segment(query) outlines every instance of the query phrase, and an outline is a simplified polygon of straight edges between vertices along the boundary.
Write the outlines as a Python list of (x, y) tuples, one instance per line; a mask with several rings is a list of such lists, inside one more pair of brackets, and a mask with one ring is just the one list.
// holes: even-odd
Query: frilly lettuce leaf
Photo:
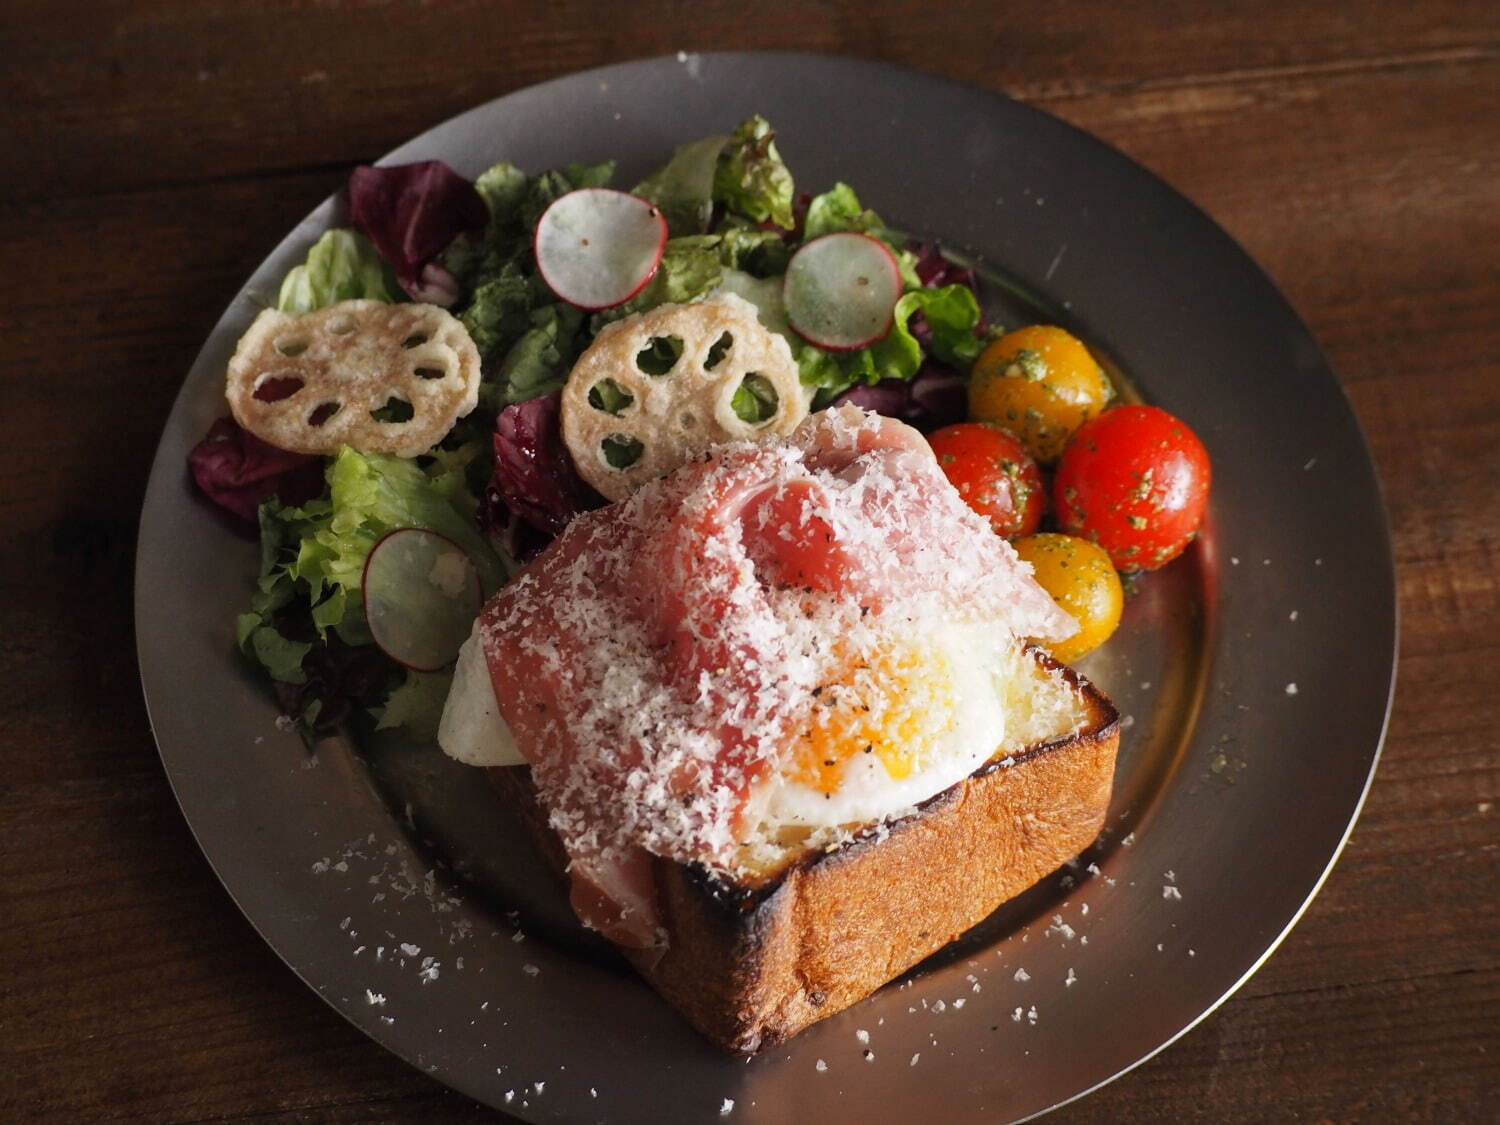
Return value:
[(368, 239), (358, 232), (344, 229), (333, 229), (324, 233), (310, 248), (305, 262), (289, 271), (279, 289), (276, 307), (281, 311), (299, 315), (345, 300), (370, 299), (390, 302), (397, 300), (388, 281), (388, 269)]
[[(557, 198), (579, 188), (605, 186), (613, 176), (613, 162), (591, 165), (576, 164), (530, 177), (514, 165), (502, 161), (478, 176), (473, 187), (489, 212), (489, 220), (481, 228), (456, 236), (441, 255), (441, 263), (458, 281), (461, 292), (459, 307), (478, 298), (477, 289), (509, 267), (531, 272), (530, 251), (532, 230), (543, 211)], [(554, 300), (548, 293), (540, 301)]]
[(795, 223), (793, 210), (794, 180), (775, 147), (775, 132), (765, 119), (757, 115), (746, 120), (732, 133), (716, 167), (713, 185), (713, 201), (724, 205), (728, 211), (758, 221), (769, 221), (789, 230)]
[(492, 222), (508, 223), (513, 220), (522, 201), (525, 197), (530, 179), (520, 168), (507, 162), (501, 162), (488, 169), (477, 178), (474, 185), (489, 210)]
[(804, 239), (809, 240), (828, 234), (851, 230), (868, 233), (885, 230), (885, 225), (874, 211), (863, 208), (854, 190), (846, 183), (838, 182), (827, 191), (813, 197), (809, 203), (804, 222)]
[(563, 195), (578, 189), (609, 186), (616, 164), (612, 160), (592, 165), (572, 164), (540, 174), (530, 182), (518, 208), (518, 218), (529, 233), (549, 205)]
[(516, 261), (508, 261), (478, 284), (467, 307), (459, 314), (459, 318), (475, 344), (480, 356), (487, 359), (503, 353), (505, 347), (527, 329), (530, 323), (530, 312), (535, 300), (532, 284)]
[(553, 200), (575, 189), (607, 185), (613, 174), (613, 161), (594, 165), (575, 164), (530, 178), (512, 164), (496, 164), (477, 179), (474, 186), (490, 212), (490, 221), (482, 230), (457, 238), (444, 254), (443, 263), (459, 281), (462, 296), (455, 310), (483, 358), (480, 404), (491, 415), (507, 405), (547, 393), (560, 385), (579, 350), (583, 313), (559, 301), (536, 274), (531, 252), (531, 236), (536, 220)]
[(506, 579), (505, 566), (475, 525), (475, 502), (465, 485), (467, 465), (480, 451), (478, 446), (448, 452), (424, 468), (414, 460), (343, 449), (327, 470), (329, 495), (298, 507), (285, 507), (271, 499), (261, 507), (261, 573), (250, 613), (240, 616), (237, 630), (241, 649), (267, 667), (274, 680), (300, 682), (300, 660), (314, 640), (323, 640), (332, 630), (345, 645), (364, 645), (372, 641), (364, 617), (361, 587), (364, 563), (372, 547), (387, 533), (401, 527), (419, 527), (442, 534), (461, 546), (475, 563), (486, 597)]
[[(972, 288), (966, 284), (956, 283), (943, 286), (919, 289), (904, 295), (897, 305), (896, 318), (905, 332), (911, 315), (920, 310), (930, 334), (927, 350), (938, 360), (963, 372), (969, 371), (988, 339), (978, 330), (983, 316), (977, 298)], [(908, 308), (903, 312), (902, 302), (909, 302)]]
[(794, 249), (777, 230), (753, 227), (731, 216), (722, 223), (718, 231), (720, 260), (725, 267), (744, 271), (758, 278), (767, 278), (784, 274)]

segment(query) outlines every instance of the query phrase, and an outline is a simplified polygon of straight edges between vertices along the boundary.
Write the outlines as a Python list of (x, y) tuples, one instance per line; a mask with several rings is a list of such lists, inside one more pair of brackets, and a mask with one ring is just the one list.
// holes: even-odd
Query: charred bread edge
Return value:
[[(914, 928), (908, 933), (892, 932), (885, 962), (834, 967), (831, 987), (819, 987), (800, 960), (806, 950), (801, 934), (788, 934), (803, 895), (820, 883), (836, 886), (845, 872), (858, 873), (864, 856), (884, 856), (874, 846), (929, 829), (936, 814), (967, 795), (970, 784), (1004, 769), (1007, 773), (1067, 751), (1091, 748), (1109, 755), (1103, 791), (1106, 804), (1118, 742), (1118, 713), (1110, 701), (1086, 679), (1037, 650), (1036, 657), (1043, 666), (1060, 672), (1083, 695), (1088, 718), (1084, 726), (1068, 735), (1029, 746), (1012, 754), (993, 759), (963, 780), (920, 804), (911, 816), (866, 830), (833, 851), (815, 849), (798, 856), (755, 887), (741, 887), (700, 866), (657, 861), (656, 879), (666, 925), (675, 942), (666, 955), (624, 951), (639, 972), (703, 1034), (731, 1051), (750, 1053), (787, 1038), (809, 1025), (859, 1001), (987, 916), (995, 908), (1085, 848), (1103, 824), (1104, 804), (1015, 876), (1000, 900), (965, 903), (962, 929), (949, 933)], [(496, 788), (525, 820), (538, 848), (560, 874), (568, 860), (537, 799), (528, 768), (504, 767), (488, 771)], [(837, 950), (813, 948), (813, 953), (837, 959)]]

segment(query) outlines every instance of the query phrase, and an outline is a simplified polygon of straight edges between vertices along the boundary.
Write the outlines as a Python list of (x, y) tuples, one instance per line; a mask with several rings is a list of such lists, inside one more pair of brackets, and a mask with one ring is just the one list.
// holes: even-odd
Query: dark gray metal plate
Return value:
[(675, 144), (725, 129), (753, 111), (771, 118), (800, 187), (817, 191), (842, 178), (889, 221), (980, 257), (999, 279), (988, 302), (1002, 321), (1050, 320), (1070, 326), (1123, 370), (1147, 398), (1190, 421), (1212, 453), (1215, 475), (1210, 527), (1185, 558), (1143, 582), (1115, 641), (1082, 665), (1128, 715), (1109, 830), (1078, 871), (1051, 878), (894, 986), (751, 1062), (721, 1056), (575, 925), (523, 842), (496, 819), (481, 778), (430, 750), (397, 744), (329, 745), (309, 759), (295, 735), (277, 729), (275, 702), (232, 655), (232, 619), (249, 595), (256, 555), (192, 495), (183, 459), (223, 408), (222, 372), (238, 335), (314, 237), (338, 217), (334, 200), (316, 209), (261, 265), (215, 329), (187, 378), (161, 441), (141, 520), (136, 618), (144, 686), (162, 758), (190, 825), (225, 886), (264, 938), (318, 994), (387, 1048), (444, 1082), (528, 1121), (658, 1122), (715, 1119), (729, 1098), (731, 1121), (1007, 1120), (1034, 1114), (1090, 1090), (1154, 1053), (1208, 1013), (1263, 961), (1315, 894), (1349, 832), (1375, 768), (1393, 683), (1396, 618), (1389, 536), (1374, 470), (1347, 401), (1309, 334), (1266, 277), (1214, 223), (1149, 173), (1068, 124), (994, 94), (884, 65), (803, 54), (684, 56), (613, 66), (517, 92), (447, 122), (388, 155), (386, 163), (440, 157), (471, 176), (501, 158), (531, 169), (615, 157), (626, 185), (665, 159)]

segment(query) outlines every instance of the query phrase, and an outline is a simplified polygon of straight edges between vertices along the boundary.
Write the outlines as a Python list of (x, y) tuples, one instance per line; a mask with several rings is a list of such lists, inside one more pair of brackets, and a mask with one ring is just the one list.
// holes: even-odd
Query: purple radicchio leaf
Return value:
[(440, 266), (438, 275), (425, 270), (459, 233), (484, 226), (490, 219), (487, 205), (471, 183), (440, 160), (387, 167), (359, 166), (351, 175), (348, 188), (351, 220), (371, 241), (384, 259), (391, 264), (399, 282), (410, 295), (421, 300), (446, 293), (453, 279)]
[(205, 437), (188, 455), (188, 467), (199, 489), (216, 504), (252, 526), (256, 522), (258, 506), (273, 493), (286, 505), (298, 506), (321, 494), (324, 487), (323, 460), (318, 456), (285, 451), (269, 444), (238, 426), (231, 418), (221, 418), (214, 423)]
[[(577, 474), (562, 439), (560, 424), (560, 394), (554, 393), (507, 406), (497, 418), (494, 439), (495, 465), (490, 490), (494, 495), (486, 505), (487, 530), (503, 537), (510, 526), (501, 513), (516, 518), (548, 537), (557, 535), (578, 513), (599, 506), (603, 501)], [(526, 541), (523, 535), (516, 542), (525, 554)]]
[(912, 243), (909, 248), (916, 256), (915, 271), (924, 287), (933, 288), (954, 284), (964, 284), (978, 293), (976, 272), (971, 268), (958, 265), (944, 256), (936, 243), (919, 243)]
[(911, 380), (887, 379), (873, 385), (858, 385), (838, 396), (831, 405), (852, 403), (868, 410), (903, 421), (924, 433), (964, 420), (967, 407), (966, 381), (960, 373), (942, 364), (928, 360)]
[[(973, 268), (961, 266), (944, 256), (936, 243), (911, 242), (907, 248), (916, 255), (915, 271), (924, 288), (939, 288), (953, 284), (963, 284), (973, 291), (977, 299), (981, 296), (977, 274)], [(931, 347), (932, 333), (922, 313), (918, 310), (908, 323), (908, 329), (926, 351)], [(981, 300), (981, 314), (975, 329), (982, 337), (988, 327)]]

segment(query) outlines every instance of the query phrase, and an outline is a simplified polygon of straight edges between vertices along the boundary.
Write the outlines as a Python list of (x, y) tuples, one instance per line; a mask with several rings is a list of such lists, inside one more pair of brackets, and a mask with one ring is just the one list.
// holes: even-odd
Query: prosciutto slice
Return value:
[(722, 446), (615, 505), (579, 516), (483, 611), (481, 637), (499, 708), (530, 765), (543, 802), (572, 860), (574, 906), (585, 921), (624, 946), (645, 947), (661, 941), (650, 873), (652, 855), (731, 873), (757, 802), (778, 771), (843, 643), (865, 631), (958, 619), (990, 621), (1020, 637), (1061, 638), (1074, 628), (1003, 541), (964, 504), (938, 467), (924, 438), (904, 424), (847, 406), (813, 415), (786, 441)]

